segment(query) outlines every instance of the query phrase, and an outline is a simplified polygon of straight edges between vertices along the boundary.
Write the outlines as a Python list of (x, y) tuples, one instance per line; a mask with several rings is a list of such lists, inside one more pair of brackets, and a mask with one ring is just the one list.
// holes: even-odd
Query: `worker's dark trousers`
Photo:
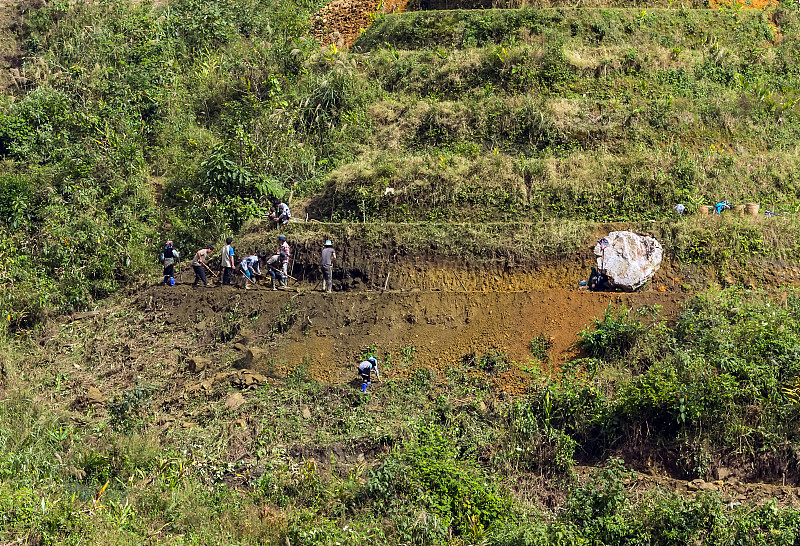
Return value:
[(276, 279), (277, 278), (281, 285), (281, 286), (285, 286), (286, 282), (285, 278), (282, 272), (282, 271), (271, 268), (270, 271), (270, 275), (274, 286), (274, 283)]
[(321, 265), (322, 275), (323, 275), (323, 279), (329, 292), (332, 290), (332, 279), (333, 267), (331, 266)]
[(225, 267), (224, 269), (222, 283), (224, 285), (229, 285), (231, 284), (231, 280), (234, 269), (231, 267)]
[(202, 266), (196, 265), (192, 265), (193, 269), (195, 273), (195, 279), (193, 285), (196, 286), (200, 280), (204, 285), (208, 284), (205, 273)]
[(164, 277), (164, 278), (161, 284), (167, 284), (169, 281), (169, 279), (174, 277), (174, 264), (170, 264), (170, 265), (164, 267), (163, 273)]

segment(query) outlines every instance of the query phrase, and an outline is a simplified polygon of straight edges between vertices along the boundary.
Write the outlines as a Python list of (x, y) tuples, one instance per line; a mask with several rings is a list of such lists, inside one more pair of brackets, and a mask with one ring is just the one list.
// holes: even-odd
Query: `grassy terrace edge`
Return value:
[[(688, 24), (713, 23), (712, 33), (722, 45), (734, 45), (734, 38), (727, 31), (740, 20), (769, 18), (771, 13), (765, 10), (713, 9), (617, 7), (611, 8), (562, 7), (542, 8), (526, 8), (515, 9), (453, 10), (423, 11), (388, 14), (379, 17), (355, 42), (355, 49), (369, 50), (391, 43), (394, 47), (413, 48), (441, 45), (457, 47), (474, 47), (494, 43), (499, 43), (514, 37), (521, 29), (530, 29), (532, 34), (556, 27), (573, 25), (573, 32), (581, 29), (574, 26), (578, 20), (586, 28), (598, 23), (608, 26), (617, 25), (629, 33), (641, 26), (665, 29), (682, 26), (691, 33)], [(781, 6), (772, 11), (779, 13), (786, 8)]]
[[(594, 244), (594, 238), (613, 230), (628, 230), (654, 236), (663, 246), (667, 254), (681, 264), (700, 264), (728, 268), (755, 259), (800, 261), (800, 219), (794, 216), (766, 217), (739, 217), (728, 214), (721, 216), (697, 216), (674, 220), (631, 223), (593, 223), (563, 219), (543, 222), (479, 223), (328, 223), (314, 222), (289, 224), (284, 231), (298, 248), (305, 250), (316, 249), (327, 237), (335, 240), (337, 245), (365, 249), (382, 249), (398, 256), (410, 255), (455, 257), (478, 264), (501, 259), (526, 263), (556, 261), (582, 250), (589, 250)], [(258, 250), (263, 247), (271, 248), (276, 231), (266, 229), (266, 222), (255, 220), (244, 226), (239, 243), (243, 249)]]

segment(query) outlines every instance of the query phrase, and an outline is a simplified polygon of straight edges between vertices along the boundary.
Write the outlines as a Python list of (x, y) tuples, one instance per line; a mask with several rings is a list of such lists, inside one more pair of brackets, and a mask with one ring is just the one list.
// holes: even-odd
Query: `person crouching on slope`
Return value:
[(245, 289), (249, 288), (250, 283), (256, 284), (256, 276), (261, 276), (261, 270), (260, 266), (264, 258), (263, 256), (252, 255), (245, 258), (241, 261), (240, 266), (243, 276)]
[(362, 380), (361, 391), (365, 393), (367, 389), (371, 384), (370, 376), (372, 371), (374, 370), (376, 379), (379, 379), (378, 362), (375, 357), (371, 357), (361, 362), (358, 366), (358, 372)]

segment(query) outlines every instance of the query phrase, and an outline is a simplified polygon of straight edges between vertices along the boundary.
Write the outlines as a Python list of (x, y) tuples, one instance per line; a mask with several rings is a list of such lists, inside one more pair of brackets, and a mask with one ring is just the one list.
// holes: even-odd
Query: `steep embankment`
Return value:
[[(27, 343), (11, 340), (2, 348), (0, 414), (0, 539), (19, 542), (139, 542), (347, 544), (706, 543), (757, 544), (796, 541), (800, 412), (800, 297), (789, 286), (799, 279), (800, 231), (795, 217), (673, 217), (676, 201), (695, 207), (726, 198), (790, 211), (796, 203), (797, 120), (792, 88), (798, 19), (795, 11), (580, 9), (458, 11), (383, 17), (348, 50), (323, 49), (292, 33), (308, 20), (277, 2), (237, 11), (206, 3), (176, 2), (166, 11), (102, 5), (111, 24), (100, 24), (93, 4), (59, 5), (30, 35), (52, 65), (68, 67), (61, 100), (42, 110), (8, 110), (20, 121), (37, 112), (35, 134), (3, 134), (9, 150), (40, 150), (42, 160), (25, 180), (31, 195), (69, 218), (85, 212), (75, 230), (53, 213), (59, 237), (40, 251), (54, 280), (70, 270), (73, 288), (97, 281), (91, 294), (76, 290), (64, 305), (97, 305), (96, 310), (48, 319)], [(114, 185), (132, 163), (164, 177), (165, 225), (185, 254), (241, 226), (234, 244), (241, 255), (273, 249), (276, 233), (246, 216), (261, 213), (263, 188), (293, 191), (295, 216), (331, 222), (297, 222), (285, 227), (294, 250), (290, 291), (191, 288), (184, 268), (174, 289), (139, 280), (128, 295), (93, 303), (115, 287), (101, 283), (144, 270), (146, 233), (132, 234), (120, 217), (149, 222), (148, 195)], [(597, 237), (620, 227), (648, 233), (660, 239), (668, 257), (652, 283), (636, 294), (597, 294), (580, 291)], [(320, 242), (332, 237), (339, 252), (334, 295), (314, 293)], [(316, 20), (348, 16), (347, 41), (369, 20), (376, 4), (336, 3)], [(353, 365), (371, 354), (378, 357), (383, 376), (362, 395)], [(115, 229), (103, 229), (95, 193), (83, 193), (71, 176), (108, 193)], [(116, 128), (88, 119), (98, 133), (87, 136), (75, 117), (52, 115), (78, 108), (121, 122)], [(95, 158), (66, 156), (51, 185), (44, 166), (69, 147), (98, 151)], [(82, 280), (80, 256), (106, 257), (104, 244), (113, 244), (115, 262), (87, 261), (99, 270)], [(62, 288), (53, 282), (31, 296), (41, 307)], [(20, 213), (25, 249), (40, 239)], [(85, 250), (75, 250), (74, 233), (83, 234)], [(18, 271), (40, 272), (21, 261)]]

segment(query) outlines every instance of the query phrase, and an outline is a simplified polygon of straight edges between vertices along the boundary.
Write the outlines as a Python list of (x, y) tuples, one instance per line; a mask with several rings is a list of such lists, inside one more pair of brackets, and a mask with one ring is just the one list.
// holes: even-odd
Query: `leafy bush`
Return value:
[(496, 457), (495, 464), (501, 467), (507, 464), (525, 471), (536, 472), (549, 476), (569, 475), (575, 462), (574, 457), (578, 444), (567, 432), (567, 427), (561, 428), (551, 425), (551, 417), (548, 413), (543, 416), (536, 410), (540, 409), (535, 404), (516, 403), (508, 416), (508, 429), (503, 439), (504, 449)]
[[(421, 509), (441, 520), (436, 526), (443, 531), (450, 527), (455, 535), (465, 537), (481, 535), (492, 526), (508, 519), (510, 515), (510, 503), (502, 494), (495, 491), (483, 474), (466, 461), (459, 460), (451, 442), (436, 428), (420, 428), (417, 440), (395, 452), (369, 473), (364, 493), (366, 502), (381, 513), (392, 514), (399, 512), (408, 513), (410, 508)], [(412, 537), (401, 537), (407, 540)]]
[(590, 536), (602, 544), (618, 544), (629, 536), (631, 526), (623, 513), (628, 501), (625, 489), (628, 481), (633, 477), (633, 473), (625, 468), (624, 463), (621, 459), (609, 459), (603, 468), (593, 472), (585, 482), (573, 490), (566, 504), (566, 508), (561, 516), (563, 520), (577, 525), (586, 536)]
[(623, 305), (615, 310), (609, 305), (601, 319), (595, 319), (595, 327), (594, 331), (586, 329), (580, 332), (581, 340), (581, 345), (591, 357), (610, 360), (622, 357), (630, 350), (646, 329), (637, 318), (631, 317), (631, 310)]
[(533, 338), (533, 339), (530, 343), (529, 348), (532, 355), (541, 362), (545, 363), (550, 361), (549, 351), (552, 347), (553, 341), (551, 337), (541, 335)]

